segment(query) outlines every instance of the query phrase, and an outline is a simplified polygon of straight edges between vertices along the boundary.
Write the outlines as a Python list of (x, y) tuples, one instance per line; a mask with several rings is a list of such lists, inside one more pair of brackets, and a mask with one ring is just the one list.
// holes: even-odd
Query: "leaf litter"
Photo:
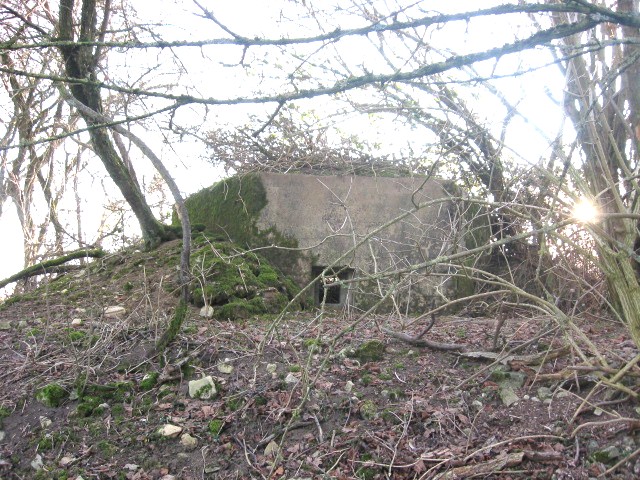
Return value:
[[(253, 317), (234, 322), (204, 319), (194, 307), (177, 340), (161, 358), (150, 354), (154, 342), (170, 318), (174, 298), (162, 289), (164, 269), (135, 269), (116, 282), (139, 286), (128, 291), (117, 288), (112, 275), (94, 276), (87, 297), (70, 299), (66, 292), (51, 292), (45, 297), (26, 299), (0, 309), (0, 320), (11, 322), (11, 328), (0, 331), (0, 413), (0, 477), (9, 479), (30, 478), (220, 479), (243, 478), (284, 479), (328, 478), (345, 479), (446, 479), (459, 478), (542, 479), (637, 478), (640, 474), (640, 416), (636, 399), (602, 383), (602, 377), (570, 353), (540, 364), (530, 364), (514, 358), (506, 364), (413, 346), (390, 337), (380, 327), (402, 332), (412, 319), (372, 314), (350, 330), (353, 319), (341, 311), (290, 313), (281, 319)], [(575, 320), (607, 357), (611, 368), (621, 367), (638, 355), (623, 328), (608, 319), (585, 315)], [(495, 319), (459, 316), (441, 316), (429, 334), (434, 341), (450, 343), (461, 340), (481, 352), (490, 350)], [(551, 319), (515, 313), (502, 326), (506, 344), (524, 343)], [(53, 383), (63, 386), (66, 396), (60, 407), (47, 407), (35, 399), (36, 390)], [(219, 393), (207, 399), (189, 397), (188, 381), (211, 376)], [(348, 353), (373, 339), (384, 345), (382, 360), (362, 361)], [(516, 399), (507, 406), (500, 397), (501, 383), (510, 374), (523, 374), (524, 383), (509, 386)], [(565, 345), (556, 334), (518, 353), (532, 355)], [(622, 380), (629, 393), (637, 393), (640, 370), (633, 364)], [(120, 318), (101, 318), (98, 313), (111, 304), (122, 305), (129, 314)], [(164, 436), (158, 432), (167, 424), (181, 429), (177, 436)], [(83, 325), (68, 326), (77, 316), (84, 316)], [(143, 383), (150, 373), (157, 374), (156, 383)], [(424, 326), (411, 325), (417, 334)]]

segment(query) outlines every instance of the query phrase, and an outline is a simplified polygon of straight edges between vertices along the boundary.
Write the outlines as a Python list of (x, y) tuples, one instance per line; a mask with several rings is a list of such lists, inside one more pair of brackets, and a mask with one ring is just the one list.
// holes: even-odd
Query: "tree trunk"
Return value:
[[(146, 246), (149, 250), (159, 245), (162, 241), (172, 238), (174, 234), (155, 218), (137, 182), (117, 152), (106, 128), (95, 127), (100, 124), (82, 111), (81, 115), (89, 128), (91, 143), (95, 152), (103, 163), (109, 175), (119, 189), (138, 220)], [(60, 46), (65, 65), (65, 70), (68, 77), (96, 80), (96, 70), (99, 52), (90, 45)], [(83, 0), (79, 38), (79, 42), (93, 42), (96, 38), (96, 25), (97, 9), (95, 0)], [(95, 112), (102, 113), (103, 109), (99, 85), (71, 84), (71, 92), (75, 99)], [(70, 42), (74, 41), (73, 20), (74, 0), (60, 0), (59, 40)], [(104, 17), (109, 16), (108, 1), (105, 5)]]

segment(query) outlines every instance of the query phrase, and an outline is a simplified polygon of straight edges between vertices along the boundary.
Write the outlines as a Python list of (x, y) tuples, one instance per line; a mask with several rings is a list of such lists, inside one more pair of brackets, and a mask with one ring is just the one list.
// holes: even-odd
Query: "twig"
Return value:
[(618, 423), (627, 423), (629, 430), (640, 429), (640, 420), (635, 419), (626, 417), (616, 418), (599, 422), (587, 422), (580, 425), (574, 429), (571, 435), (572, 438), (576, 436), (582, 429), (589, 427), (598, 427)]

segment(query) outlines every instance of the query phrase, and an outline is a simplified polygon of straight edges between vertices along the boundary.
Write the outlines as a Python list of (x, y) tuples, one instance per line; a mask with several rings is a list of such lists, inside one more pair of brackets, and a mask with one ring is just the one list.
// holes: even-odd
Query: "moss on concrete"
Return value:
[[(308, 265), (313, 260), (305, 253), (292, 250), (298, 247), (298, 240), (285, 234), (272, 227), (261, 231), (257, 225), (261, 213), (268, 201), (265, 189), (258, 173), (233, 177), (223, 180), (190, 196), (185, 202), (192, 224), (199, 224), (209, 238), (219, 241), (230, 241), (242, 249), (265, 247), (260, 252), (262, 257), (275, 267), (274, 271), (269, 271), (269, 266), (260, 273), (260, 281), (263, 285), (277, 287), (282, 284), (283, 276), (280, 272), (295, 279), (299, 286), (307, 279), (307, 273), (299, 279), (300, 265)], [(207, 298), (218, 293), (210, 288), (209, 291), (199, 292)], [(290, 291), (295, 288), (290, 279), (286, 289)], [(180, 225), (175, 215), (173, 221), (174, 225)], [(224, 299), (214, 300), (213, 303), (221, 303)], [(311, 299), (305, 297), (305, 302)]]
[[(255, 241), (259, 234), (256, 222), (261, 211), (267, 204), (266, 192), (258, 175), (250, 174), (242, 176), (236, 176), (221, 181), (190, 196), (185, 202), (191, 223), (202, 225), (206, 232), (220, 239), (230, 240), (244, 247), (255, 246)], [(175, 226), (180, 225), (175, 215), (173, 221)]]

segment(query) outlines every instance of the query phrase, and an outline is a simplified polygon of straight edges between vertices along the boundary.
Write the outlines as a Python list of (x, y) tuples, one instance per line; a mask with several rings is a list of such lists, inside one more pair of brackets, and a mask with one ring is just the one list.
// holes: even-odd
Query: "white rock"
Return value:
[(180, 443), (186, 448), (191, 449), (196, 448), (198, 442), (196, 438), (187, 433), (186, 433), (182, 435), (180, 439)]
[(170, 474), (166, 474), (159, 479), (162, 480), (175, 480), (176, 478), (175, 476)]
[(189, 381), (188, 388), (189, 386), (189, 396), (192, 398), (208, 399), (214, 397), (217, 393), (216, 387), (214, 382), (211, 376), (207, 376), (197, 380)]
[(123, 468), (130, 471), (134, 472), (134, 471), (138, 470), (139, 466), (136, 464), (125, 464)]
[(166, 424), (158, 430), (158, 434), (162, 435), (162, 436), (170, 438), (174, 438), (178, 436), (182, 431), (183, 429), (182, 427), (170, 424)]
[(345, 387), (345, 391), (346, 393), (350, 393), (352, 390), (354, 386), (354, 383), (350, 380), (346, 382)]
[(80, 318), (74, 318), (71, 322), (71, 326), (80, 326), (83, 324), (83, 320)]
[(298, 382), (298, 378), (291, 372), (290, 372), (285, 379), (285, 383), (291, 384), (296, 383)]
[(217, 366), (218, 371), (224, 374), (229, 374), (233, 372), (234, 368), (233, 366), (225, 362), (226, 363), (219, 363)]
[(39, 454), (37, 454), (35, 458), (31, 463), (31, 467), (36, 470), (41, 470), (43, 467), (43, 463), (42, 456)]
[(125, 314), (126, 313), (126, 309), (124, 307), (120, 306), (109, 306), (104, 309), (103, 314), (106, 318), (112, 318), (120, 316)]
[(212, 318), (214, 314), (214, 308), (211, 306), (205, 306), (200, 309), (199, 315), (202, 317), (207, 318)]

